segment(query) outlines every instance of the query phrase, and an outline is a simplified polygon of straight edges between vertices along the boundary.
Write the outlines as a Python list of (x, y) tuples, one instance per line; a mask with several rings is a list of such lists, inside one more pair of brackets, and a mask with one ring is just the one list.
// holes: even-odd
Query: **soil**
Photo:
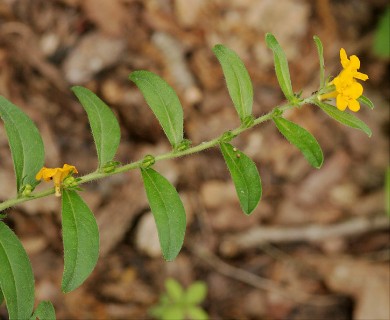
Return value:
[[(188, 222), (184, 247), (174, 262), (165, 262), (161, 256), (156, 231), (139, 172), (133, 171), (83, 186), (82, 196), (96, 216), (101, 234), (101, 253), (96, 269), (83, 285), (71, 293), (63, 294), (60, 288), (63, 266), (60, 202), (54, 197), (31, 201), (7, 211), (6, 221), (20, 238), (32, 262), (36, 287), (36, 304), (45, 299), (53, 302), (58, 319), (145, 319), (164, 291), (164, 280), (172, 276), (186, 288), (195, 281), (204, 281), (208, 287), (207, 297), (202, 305), (212, 319), (386, 319), (390, 318), (389, 224), (385, 214), (385, 172), (389, 162), (389, 59), (377, 58), (372, 49), (376, 25), (388, 2), (383, 0), (368, 1), (324, 0), (308, 1), (278, 0), (220, 0), (0, 0), (0, 93), (22, 109), (34, 120), (43, 137), (46, 153), (46, 167), (58, 167), (65, 163), (74, 164), (82, 175), (96, 170), (97, 158), (86, 114), (71, 91), (71, 86), (80, 85), (91, 89), (113, 109), (121, 125), (121, 143), (116, 160), (127, 164), (149, 154), (157, 155), (169, 151), (168, 141), (137, 87), (127, 79), (133, 70), (147, 70), (157, 73), (175, 89), (184, 107), (185, 135), (195, 146), (239, 125), (219, 64), (211, 49), (218, 42), (238, 52), (248, 69), (254, 86), (254, 115), (259, 117), (284, 101), (275, 77), (271, 54), (264, 41), (265, 32), (273, 32), (288, 56), (294, 91), (307, 95), (317, 90), (319, 81), (317, 52), (312, 37), (317, 34), (323, 42), (327, 75), (336, 76), (340, 69), (339, 50), (344, 47), (349, 55), (355, 54), (361, 59), (361, 70), (371, 78), (364, 85), (364, 93), (376, 104), (373, 111), (364, 105), (356, 115), (373, 130), (371, 139), (360, 131), (340, 125), (314, 106), (306, 106), (286, 114), (287, 118), (303, 126), (315, 136), (323, 149), (325, 161), (320, 170), (310, 167), (300, 152), (283, 138), (272, 123), (265, 123), (236, 138), (232, 143), (256, 162), (262, 179), (263, 197), (257, 209), (249, 217), (242, 213), (232, 183), (220, 152), (215, 149), (175, 160), (160, 162), (154, 167), (175, 185), (184, 203)], [(2, 201), (15, 195), (15, 185), (12, 161), (4, 128), (0, 125), (0, 197)], [(4, 304), (0, 309), (1, 319), (8, 318)]]

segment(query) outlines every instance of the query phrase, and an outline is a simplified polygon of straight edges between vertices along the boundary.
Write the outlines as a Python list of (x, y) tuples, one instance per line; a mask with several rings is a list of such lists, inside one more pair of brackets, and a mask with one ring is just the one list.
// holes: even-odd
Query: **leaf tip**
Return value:
[(179, 250), (175, 250), (174, 248), (171, 248), (167, 250), (162, 250), (162, 254), (165, 261), (170, 262), (174, 261), (180, 252), (181, 251), (182, 245), (181, 245)]
[(324, 161), (323, 162), (323, 158), (322, 161), (318, 164), (314, 165), (313, 167), (317, 169), (321, 169)]
[(176, 257), (177, 256), (173, 257), (165, 256), (163, 255), (164, 260), (167, 262), (173, 262)]
[(135, 72), (137, 71), (134, 71), (130, 73), (128, 77), (129, 79), (130, 80), (134, 82), (135, 78)]
[(266, 33), (265, 36), (265, 40), (268, 46), (269, 46), (271, 40), (272, 41), (276, 41), (276, 40), (275, 36), (271, 33)]
[(61, 291), (65, 294), (70, 292), (73, 290), (69, 290), (69, 288), (63, 285), (61, 285)]
[(132, 72), (129, 75), (129, 80), (130, 80), (136, 83), (139, 78), (139, 74), (140, 76), (143, 72), (144, 73), (148, 71), (140, 70), (136, 70)]
[(212, 49), (213, 52), (220, 50), (224, 47), (222, 44), (216, 44)]
[(257, 205), (252, 208), (246, 208), (244, 209), (245, 208), (242, 209), (245, 215), (250, 216), (253, 212)]
[(75, 85), (77, 86), (73, 86), (72, 85), (71, 90), (76, 96), (81, 93), (84, 92), (89, 91), (87, 88), (80, 86)]

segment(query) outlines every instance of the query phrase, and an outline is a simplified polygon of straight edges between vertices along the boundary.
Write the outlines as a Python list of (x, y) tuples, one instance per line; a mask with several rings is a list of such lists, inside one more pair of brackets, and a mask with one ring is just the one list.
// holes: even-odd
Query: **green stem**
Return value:
[[(221, 135), (216, 138), (192, 147), (182, 151), (171, 151), (167, 153), (159, 155), (155, 157), (155, 162), (168, 159), (172, 159), (200, 152), (216, 146), (220, 144), (223, 135)], [(80, 185), (88, 182), (97, 180), (116, 174), (121, 173), (140, 168), (142, 167), (143, 160), (139, 160), (116, 168), (112, 172), (106, 173), (99, 171), (92, 172), (79, 178), (78, 184)], [(49, 188), (42, 191), (32, 193), (28, 196), (22, 196), (6, 200), (0, 203), (0, 212), (6, 209), (21, 203), (36, 199), (45, 197), (54, 194), (54, 188)], [(255, 119), (251, 126), (245, 127), (240, 126), (230, 131), (234, 137), (264, 122), (272, 119), (276, 110), (283, 112), (289, 109), (296, 107), (289, 104), (287, 104), (276, 107), (266, 114)], [(316, 97), (312, 96), (299, 103), (299, 107), (310, 102)]]

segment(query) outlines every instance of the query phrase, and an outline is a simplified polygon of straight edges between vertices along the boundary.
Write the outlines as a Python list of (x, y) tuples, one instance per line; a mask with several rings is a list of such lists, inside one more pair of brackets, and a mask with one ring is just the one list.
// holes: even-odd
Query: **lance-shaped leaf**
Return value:
[(317, 169), (321, 167), (323, 163), (323, 154), (320, 146), (317, 141), (312, 134), (303, 128), (294, 123), (287, 120), (281, 117), (273, 119), (278, 129), (288, 141), (296, 146), (300, 150), (311, 165)]
[(156, 223), (160, 244), (164, 258), (169, 261), (173, 261), (180, 251), (183, 244), (186, 226), (186, 217), (184, 207), (180, 198), (176, 190), (167, 179), (151, 168), (141, 170), (147, 197)]
[(32, 313), (34, 304), (34, 280), (31, 265), (28, 257), (20, 241), (10, 228), (7, 225), (0, 221), (0, 287), (5, 299), (10, 319), (29, 319)]
[(371, 109), (374, 109), (374, 105), (372, 101), (370, 99), (363, 95), (361, 95), (357, 100), (361, 103), (365, 104), (367, 106)]
[(69, 292), (80, 286), (93, 270), (97, 262), (99, 251), (99, 233), (97, 224), (94, 216), (82, 198), (74, 191), (64, 189), (62, 197), (62, 231), (64, 250), (64, 270), (62, 282), (62, 288), (63, 292)]
[(152, 72), (140, 70), (132, 72), (129, 77), (137, 86), (141, 91), (147, 103), (152, 110), (159, 122), (172, 146), (177, 146), (183, 139), (183, 110), (178, 97), (172, 87), (161, 78)]
[(30, 320), (36, 320), (37, 318), (40, 320), (56, 320), (55, 310), (54, 307), (50, 301), (41, 301), (35, 310), (33, 315), (31, 316)]
[(222, 45), (215, 45), (213, 50), (222, 67), (229, 93), (239, 116), (242, 122), (248, 115), (249, 117), (252, 113), (253, 97), (253, 88), (251, 80), (247, 70), (244, 64), (238, 55), (230, 49)]
[(4, 122), (12, 155), (17, 185), (17, 191), (20, 192), (23, 185), (29, 184), (34, 187), (39, 183), (35, 178), (36, 173), (41, 169), (44, 163), (44, 148), (41, 136), (36, 126), (30, 118), (16, 106), (0, 95), (0, 115)]
[(325, 77), (324, 72), (325, 66), (324, 61), (323, 50), (323, 46), (321, 41), (319, 37), (317, 36), (313, 36), (314, 41), (316, 45), (319, 59), (320, 69), (320, 88), (323, 88), (325, 83)]
[(226, 143), (221, 143), (220, 146), (222, 153), (230, 173), (240, 202), (241, 207), (245, 214), (250, 215), (259, 203), (262, 193), (262, 189), (261, 180), (255, 164), (249, 157), (230, 144)]
[(366, 133), (370, 138), (372, 134), (372, 133), (370, 128), (362, 121), (350, 113), (341, 111), (332, 105), (325, 103), (317, 101), (318, 102), (315, 102), (322, 110), (332, 118), (344, 125), (357, 129), (361, 130)]
[(268, 32), (265, 37), (266, 42), (268, 47), (273, 51), (275, 70), (278, 81), (282, 91), (287, 99), (290, 101), (294, 101), (294, 94), (292, 88), (287, 58), (283, 50), (273, 35)]
[(99, 166), (100, 169), (108, 162), (113, 160), (120, 142), (120, 127), (116, 118), (112, 111), (101, 99), (88, 89), (78, 86), (76, 86), (71, 89), (77, 97), (87, 113), (97, 151)]

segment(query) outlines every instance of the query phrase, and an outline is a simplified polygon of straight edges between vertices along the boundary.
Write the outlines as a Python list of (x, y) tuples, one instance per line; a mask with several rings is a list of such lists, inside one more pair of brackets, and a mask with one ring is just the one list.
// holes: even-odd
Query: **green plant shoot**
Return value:
[[(99, 231), (95, 217), (80, 195), (82, 184), (134, 170), (140, 170), (146, 194), (156, 225), (163, 257), (168, 261), (174, 260), (183, 247), (186, 228), (185, 208), (175, 187), (163, 176), (152, 168), (156, 163), (168, 159), (176, 159), (213, 148), (219, 148), (234, 184), (240, 205), (245, 215), (252, 214), (262, 198), (262, 184), (256, 164), (246, 155), (229, 143), (237, 136), (267, 121), (271, 121), (285, 138), (299, 149), (313, 167), (320, 168), (323, 163), (323, 154), (319, 144), (312, 134), (298, 125), (284, 118), (284, 112), (308, 105), (317, 107), (331, 118), (346, 126), (360, 130), (370, 137), (373, 133), (364, 122), (348, 111), (357, 112), (363, 104), (372, 110), (375, 106), (363, 93), (362, 81), (367, 81), (369, 76), (359, 71), (361, 63), (356, 55), (348, 57), (344, 48), (340, 49), (341, 72), (328, 83), (325, 80), (323, 45), (318, 37), (314, 37), (320, 64), (320, 82), (318, 90), (305, 98), (294, 94), (286, 55), (273, 34), (267, 34), (265, 40), (273, 55), (276, 74), (281, 89), (287, 100), (286, 104), (274, 108), (269, 112), (258, 117), (252, 115), (253, 95), (253, 86), (245, 65), (236, 53), (223, 45), (216, 45), (213, 50), (223, 70), (229, 94), (241, 122), (239, 126), (197, 145), (191, 145), (191, 141), (184, 139), (183, 108), (173, 88), (157, 75), (148, 71), (135, 71), (129, 76), (139, 89), (160, 124), (172, 147), (169, 152), (158, 155), (149, 154), (138, 160), (124, 164), (114, 160), (120, 141), (120, 127), (113, 111), (98, 97), (88, 89), (77, 86), (72, 88), (87, 114), (97, 152), (98, 170), (84, 175), (78, 172), (77, 164), (67, 164), (54, 168), (44, 167), (44, 148), (41, 136), (33, 121), (19, 108), (3, 97), (0, 97), (0, 116), (4, 122), (14, 166), (17, 195), (0, 202), (0, 302), (5, 301), (10, 319), (55, 319), (55, 309), (49, 301), (42, 301), (34, 312), (34, 279), (30, 261), (18, 237), (2, 220), (10, 212), (6, 210), (21, 203), (54, 195), (62, 199), (62, 234), (64, 250), (64, 269), (61, 289), (66, 293), (74, 290), (82, 284), (94, 270), (99, 254)], [(176, 280), (168, 279), (165, 284), (167, 293), (162, 295), (159, 304), (150, 311), (152, 315), (160, 319), (208, 319), (207, 313), (199, 306), (206, 297), (207, 289), (205, 283), (195, 282), (186, 291)], [(35, 188), (42, 181), (51, 184), (36, 192)], [(389, 183), (389, 174), (387, 173), (387, 190)]]

